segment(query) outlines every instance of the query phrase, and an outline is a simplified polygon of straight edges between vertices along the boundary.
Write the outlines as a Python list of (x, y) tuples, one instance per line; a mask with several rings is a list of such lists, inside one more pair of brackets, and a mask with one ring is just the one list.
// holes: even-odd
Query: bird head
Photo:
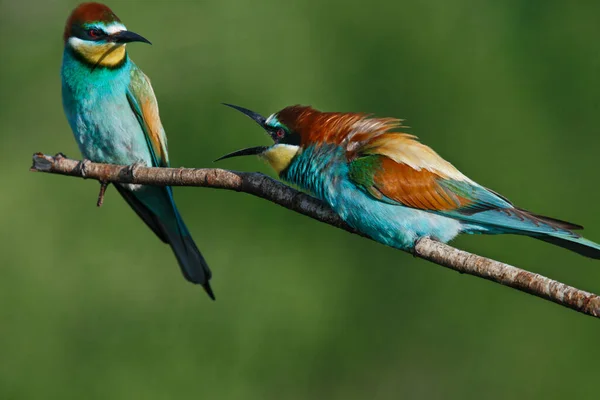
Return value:
[(321, 112), (309, 106), (296, 105), (287, 107), (266, 118), (259, 114), (239, 106), (224, 104), (245, 114), (261, 126), (268, 134), (275, 143), (270, 146), (261, 146), (244, 149), (225, 155), (217, 160), (246, 155), (257, 155), (264, 159), (281, 175), (282, 171), (286, 170), (296, 155), (300, 154), (304, 149), (313, 146), (336, 146), (345, 152), (349, 160), (371, 139), (396, 128), (402, 127), (401, 120), (390, 118), (373, 118), (370, 114), (346, 112)]
[[(278, 174), (287, 169), (293, 159), (301, 148), (301, 137), (300, 132), (296, 129), (295, 120), (290, 113), (284, 113), (290, 108), (285, 109), (266, 118), (259, 114), (245, 108), (229, 104), (224, 104), (241, 112), (253, 120), (263, 128), (274, 142), (271, 146), (261, 146), (248, 148), (236, 151), (223, 156), (215, 161), (241, 156), (257, 155), (268, 162)], [(289, 114), (289, 118), (285, 118)]]
[(71, 14), (66, 23), (64, 34), (65, 47), (69, 49), (82, 61), (94, 67), (102, 66), (103, 67), (114, 68), (122, 65), (126, 58), (125, 44), (132, 42), (143, 42), (151, 44), (148, 40), (136, 33), (128, 31), (111, 9), (102, 4), (90, 2), (79, 5)]

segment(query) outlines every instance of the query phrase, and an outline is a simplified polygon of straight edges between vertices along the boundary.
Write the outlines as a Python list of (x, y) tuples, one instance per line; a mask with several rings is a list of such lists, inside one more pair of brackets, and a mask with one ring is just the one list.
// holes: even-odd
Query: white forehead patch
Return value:
[(266, 125), (275, 126), (279, 125), (279, 122), (276, 117), (275, 114), (271, 114), (266, 120), (265, 123)]
[(126, 31), (127, 29), (123, 24), (118, 22), (115, 22), (108, 25), (104, 28), (105, 32), (111, 35), (122, 31)]

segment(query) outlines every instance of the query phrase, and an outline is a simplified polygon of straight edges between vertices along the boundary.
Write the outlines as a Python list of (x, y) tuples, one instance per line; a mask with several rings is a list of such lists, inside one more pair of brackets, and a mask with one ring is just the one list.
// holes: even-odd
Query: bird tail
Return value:
[(194, 242), (175, 205), (170, 187), (162, 188), (158, 187), (144, 186), (133, 191), (118, 184), (115, 187), (137, 214), (162, 241), (170, 245), (178, 262), (184, 277), (190, 282), (202, 285), (210, 298), (214, 300), (215, 296), (209, 283), (212, 274), (204, 258)]
[(572, 231), (584, 229), (579, 225), (545, 216), (538, 215), (522, 209), (516, 208), (506, 208), (502, 209), (495, 209), (473, 214), (467, 218), (468, 226), (474, 222), (480, 226), (483, 225), (486, 233), (509, 233), (529, 236), (570, 250), (585, 256), (596, 259), (600, 259), (600, 245), (583, 237)]
[(178, 230), (173, 230), (165, 229), (169, 242), (181, 268), (183, 274), (186, 279), (191, 282), (202, 285), (209, 297), (215, 301), (215, 296), (209, 282), (211, 278), (212, 274), (203, 256), (199, 250), (182, 220), (176, 208), (174, 210), (178, 217)]
[(532, 236), (535, 238), (570, 250), (590, 258), (600, 259), (600, 245), (594, 242), (575, 234), (568, 235), (564, 234), (548, 234), (543, 236)]

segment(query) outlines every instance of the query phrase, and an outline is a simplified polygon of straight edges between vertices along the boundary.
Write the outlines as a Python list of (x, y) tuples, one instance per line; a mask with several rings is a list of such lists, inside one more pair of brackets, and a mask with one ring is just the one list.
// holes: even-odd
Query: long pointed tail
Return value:
[(178, 229), (175, 230), (165, 229), (166, 234), (169, 242), (181, 268), (183, 274), (186, 279), (193, 283), (202, 285), (209, 297), (215, 301), (215, 296), (209, 282), (212, 276), (212, 274), (203, 256), (196, 245), (179, 214), (176, 208), (174, 209), (178, 219)]
[(184, 276), (190, 282), (201, 285), (213, 301), (215, 297), (209, 282), (212, 274), (204, 258), (192, 238), (175, 205), (170, 188), (144, 186), (133, 191), (117, 184), (115, 187), (137, 214), (160, 239), (171, 246)]
[[(474, 223), (484, 228), (483, 232), (492, 234), (503, 233), (526, 235), (570, 250), (591, 258), (600, 259), (600, 245), (584, 238), (572, 231), (583, 229), (582, 226), (564, 221), (535, 214), (518, 208), (504, 208), (484, 211), (463, 217), (466, 222), (470, 224)], [(477, 228), (471, 231), (477, 233)]]
[(548, 234), (541, 236), (532, 236), (535, 238), (570, 250), (591, 258), (600, 259), (600, 245), (577, 235), (573, 236), (569, 236), (564, 234)]
[(545, 216), (537, 215), (521, 209), (515, 209), (515, 216), (522, 222), (531, 226), (518, 233), (524, 234), (535, 238), (570, 250), (591, 258), (600, 259), (600, 245), (583, 237), (572, 231), (584, 229), (579, 225)]

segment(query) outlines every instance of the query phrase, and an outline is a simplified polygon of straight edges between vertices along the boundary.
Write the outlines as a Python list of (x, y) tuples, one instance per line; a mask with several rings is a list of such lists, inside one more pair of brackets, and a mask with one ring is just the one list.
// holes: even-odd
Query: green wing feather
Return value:
[(380, 155), (369, 155), (357, 158), (349, 163), (349, 177), (356, 185), (370, 194), (378, 200), (388, 203), (441, 213), (463, 214), (467, 215), (490, 209), (513, 207), (511, 203), (506, 199), (487, 189), (471, 181), (458, 181), (424, 169), (418, 170), (406, 164), (396, 162), (388, 157)]
[(149, 79), (140, 69), (134, 66), (131, 71), (131, 80), (127, 92), (127, 97), (133, 111), (137, 118), (144, 133), (149, 148), (151, 152), (154, 166), (161, 167), (167, 167), (170, 165), (168, 155), (167, 140), (166, 135), (160, 120), (157, 101)]
[[(174, 203), (171, 187), (158, 187), (146, 186), (143, 190), (131, 191), (119, 187), (119, 191), (137, 213), (156, 234), (162, 240), (170, 244), (178, 261), (185, 278), (192, 282), (202, 285), (210, 297), (215, 298), (209, 283), (211, 272), (207, 264), (190, 235)], [(157, 101), (150, 82), (146, 75), (134, 65), (131, 71), (131, 80), (127, 92), (127, 98), (144, 134), (155, 167), (170, 167), (166, 135), (160, 120)]]

